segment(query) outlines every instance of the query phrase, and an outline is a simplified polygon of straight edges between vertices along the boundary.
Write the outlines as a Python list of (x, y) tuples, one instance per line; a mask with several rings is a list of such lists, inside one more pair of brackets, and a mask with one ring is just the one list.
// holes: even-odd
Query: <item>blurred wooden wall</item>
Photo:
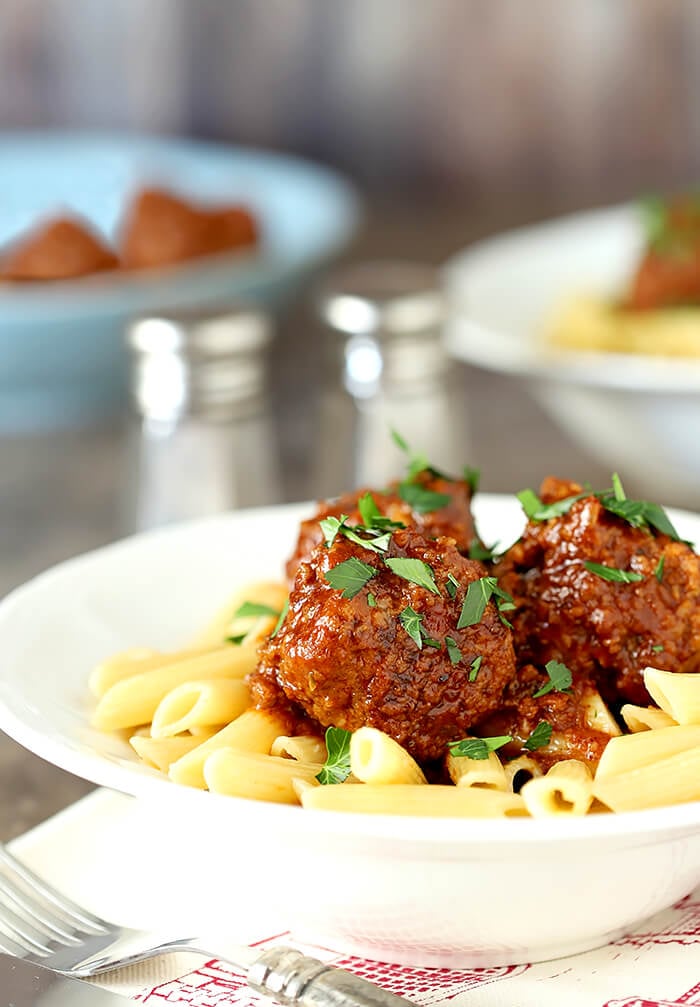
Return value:
[(0, 127), (80, 126), (134, 128), (223, 138), (306, 153), (339, 166), (370, 187), (419, 182), (441, 192), (505, 194), (540, 191), (576, 196), (583, 202), (700, 180), (700, 2), (693, 0), (2, 0), (0, 7)]

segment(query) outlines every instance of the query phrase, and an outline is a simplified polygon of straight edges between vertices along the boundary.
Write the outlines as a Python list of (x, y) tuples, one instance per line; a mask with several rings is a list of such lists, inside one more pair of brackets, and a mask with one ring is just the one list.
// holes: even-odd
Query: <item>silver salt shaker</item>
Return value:
[(459, 366), (448, 359), (442, 340), (446, 304), (438, 271), (430, 266), (402, 261), (377, 261), (342, 267), (329, 276), (320, 290), (317, 302), (318, 313), (328, 332), (325, 361), (330, 372), (322, 399), (316, 482), (316, 495), (330, 495), (358, 486), (380, 486), (405, 472), (406, 458), (390, 435), (394, 429), (415, 453), (423, 453), (437, 469), (458, 474), (470, 455), (465, 408), (458, 378)]
[(131, 397), (134, 416), (129, 435), (129, 482), (126, 506), (128, 530), (138, 531), (178, 521), (219, 513), (234, 508), (276, 503), (280, 498), (279, 469), (273, 420), (268, 394), (267, 354), (272, 335), (270, 319), (257, 307), (239, 306), (231, 309), (205, 312), (171, 311), (137, 319), (127, 329), (127, 344), (131, 360)]

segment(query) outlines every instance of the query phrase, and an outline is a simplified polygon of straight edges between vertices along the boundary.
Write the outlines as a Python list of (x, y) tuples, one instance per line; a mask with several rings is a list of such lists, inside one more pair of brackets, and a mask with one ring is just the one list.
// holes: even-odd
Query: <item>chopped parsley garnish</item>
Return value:
[(426, 456), (421, 454), (414, 454), (406, 441), (397, 431), (392, 429), (391, 435), (394, 442), (408, 457), (408, 471), (407, 473), (408, 481), (413, 481), (422, 471), (428, 471), (436, 475), (440, 475), (430, 464)]
[(495, 595), (500, 618), (509, 625), (505, 619), (500, 613), (505, 610), (512, 610), (516, 608), (511, 596), (500, 588), (496, 578), (486, 576), (470, 583), (465, 596), (457, 625), (458, 630), (476, 624), (481, 621), (489, 601)]
[(271, 634), (271, 638), (275, 637), (279, 631), (287, 615), (289, 608), (289, 601), (288, 597), (285, 601), (276, 624)]
[(343, 729), (330, 726), (326, 731), (325, 738), (327, 757), (323, 767), (316, 777), (320, 784), (339, 784), (344, 782), (350, 774), (351, 770), (350, 755), (351, 732)]
[(475, 657), (471, 665), (468, 679), (470, 683), (476, 682), (478, 675), (483, 659), (483, 655), (479, 655)]
[(446, 584), (446, 590), (450, 598), (454, 598), (458, 589), (459, 589), (460, 585), (452, 573), (451, 572), (448, 576)]
[(658, 582), (660, 584), (663, 580), (665, 559), (665, 555), (661, 555), (655, 568), (654, 575)]
[(590, 561), (584, 561), (584, 567), (589, 571), (595, 574), (606, 581), (621, 583), (636, 583), (643, 580), (643, 575), (634, 571), (627, 571), (608, 566)]
[(474, 495), (478, 492), (481, 474), (480, 469), (470, 466), (464, 466), (463, 471), (463, 479), (469, 486), (471, 494)]
[(572, 674), (570, 670), (564, 663), (555, 660), (551, 660), (544, 666), (550, 681), (533, 694), (533, 698), (538, 698), (547, 694), (553, 691), (562, 692), (569, 692), (572, 684)]
[(652, 647), (652, 651), (656, 653), (658, 653), (663, 652), (664, 648), (664, 646), (660, 644), (659, 645), (655, 645)]
[(574, 503), (590, 495), (587, 491), (546, 504), (541, 500), (533, 490), (528, 488), (516, 494), (517, 498), (520, 502), (528, 519), (540, 522), (564, 515), (570, 510)]
[(352, 599), (378, 571), (374, 566), (364, 563), (355, 557), (351, 557), (329, 569), (324, 576), (333, 588), (342, 590), (342, 597)]
[(374, 531), (391, 530), (405, 527), (405, 524), (399, 521), (395, 521), (381, 513), (371, 493), (367, 492), (358, 500), (358, 508), (364, 528), (368, 531)]
[(428, 564), (419, 559), (402, 557), (394, 557), (385, 559), (386, 565), (397, 575), (406, 580), (425, 588), (438, 596), (440, 592), (435, 582), (433, 570)]
[(552, 725), (545, 721), (540, 721), (524, 744), (524, 748), (529, 751), (534, 751), (540, 748), (546, 747), (549, 743), (553, 730)]
[(497, 549), (498, 542), (491, 547), (486, 546), (475, 537), (470, 544), (468, 554), (470, 559), (485, 562), (492, 562), (499, 553)]
[(448, 743), (448, 747), (452, 756), (459, 757), (465, 757), (480, 761), (488, 759), (490, 754), (513, 740), (510, 735), (484, 738), (468, 738)]
[(421, 630), (421, 624), (423, 620), (423, 616), (415, 611), (411, 606), (406, 606), (399, 615), (399, 621), (407, 633), (420, 649), (422, 649), (423, 643), (423, 638)]
[(237, 609), (232, 618), (256, 617), (269, 616), (276, 619), (280, 616), (280, 611), (266, 604), (246, 601)]
[(240, 634), (225, 636), (224, 641), (235, 645), (240, 645), (243, 641), (247, 635), (247, 633), (238, 633)]
[(450, 662), (454, 665), (458, 664), (462, 658), (462, 652), (454, 639), (450, 636), (445, 636), (445, 642)]
[(681, 539), (664, 509), (658, 504), (647, 501), (632, 500), (627, 498), (619, 476), (616, 472), (612, 477), (612, 488), (599, 492), (594, 492), (587, 488), (581, 493), (558, 500), (550, 504), (544, 504), (534, 491), (528, 488), (516, 494), (529, 520), (540, 522), (565, 515), (577, 501), (592, 496), (599, 500), (604, 509), (629, 523), (632, 527), (649, 530), (653, 529), (667, 535), (674, 541), (686, 541)]
[(429, 513), (445, 507), (450, 501), (450, 496), (445, 493), (436, 492), (425, 487), (419, 483), (408, 481), (402, 481), (398, 488), (398, 494), (411, 508), (421, 514)]
[(375, 595), (370, 591), (367, 596), (367, 603), (369, 607), (376, 607), (376, 599)]
[[(382, 533), (374, 529), (367, 529), (360, 526), (354, 527), (347, 525), (348, 515), (341, 515), (341, 518), (330, 516), (319, 522), (325, 538), (325, 544), (330, 547), (340, 533), (350, 541), (362, 547), (378, 553), (384, 552), (388, 549), (391, 536), (390, 532)], [(361, 532), (370, 537), (362, 537)]]

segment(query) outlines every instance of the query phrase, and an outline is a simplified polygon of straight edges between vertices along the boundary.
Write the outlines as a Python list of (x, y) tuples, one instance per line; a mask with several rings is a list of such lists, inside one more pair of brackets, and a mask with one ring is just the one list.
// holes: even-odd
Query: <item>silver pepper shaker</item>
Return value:
[(416, 453), (423, 453), (436, 468), (458, 474), (470, 454), (465, 408), (458, 380), (459, 366), (448, 359), (443, 344), (445, 302), (438, 270), (421, 264), (397, 261), (378, 261), (343, 267), (327, 277), (317, 299), (318, 314), (329, 332), (326, 358), (330, 373), (322, 400), (315, 495), (330, 495), (358, 486), (380, 486), (405, 471), (406, 458), (390, 435), (395, 429)]
[(137, 319), (127, 329), (127, 343), (131, 360), (131, 397), (134, 415), (129, 435), (129, 462), (128, 499), (125, 504), (127, 528), (136, 531), (247, 506), (276, 503), (281, 495), (275, 434), (268, 393), (267, 354), (272, 335), (270, 319), (257, 307), (243, 306), (209, 312), (171, 311)]

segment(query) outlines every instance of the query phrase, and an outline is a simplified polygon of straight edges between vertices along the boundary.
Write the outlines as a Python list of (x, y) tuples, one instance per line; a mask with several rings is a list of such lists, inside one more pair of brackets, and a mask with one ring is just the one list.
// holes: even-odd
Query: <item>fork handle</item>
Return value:
[(290, 948), (275, 947), (265, 951), (249, 968), (247, 975), (248, 984), (256, 991), (270, 997), (286, 1007), (416, 1007), (411, 1002), (344, 970), (338, 969)]

